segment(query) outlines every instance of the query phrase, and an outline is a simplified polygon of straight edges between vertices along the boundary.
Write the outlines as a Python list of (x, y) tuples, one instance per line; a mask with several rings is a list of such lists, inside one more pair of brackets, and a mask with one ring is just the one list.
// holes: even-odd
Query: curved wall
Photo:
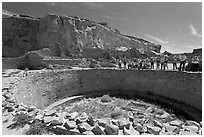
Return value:
[(101, 94), (105, 93), (112, 94), (122, 94), (131, 96), (138, 95), (144, 96), (148, 98), (154, 99), (158, 99), (180, 107), (185, 111), (194, 117), (195, 113), (202, 112), (202, 73), (191, 73), (187, 72), (167, 71), (145, 70), (128, 70), (106, 69), (84, 69), (80, 70), (66, 70), (50, 71), (33, 71), (34, 75), (30, 74), (27, 78), (25, 78), (18, 83), (14, 90), (17, 96), (17, 100), (24, 103), (28, 105), (35, 105), (40, 108), (44, 108), (58, 100), (62, 99), (69, 96), (92, 93), (90, 94)]

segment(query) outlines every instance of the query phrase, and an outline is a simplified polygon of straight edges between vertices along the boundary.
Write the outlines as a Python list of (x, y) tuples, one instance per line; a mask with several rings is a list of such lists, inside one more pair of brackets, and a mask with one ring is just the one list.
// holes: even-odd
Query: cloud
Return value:
[(55, 2), (46, 2), (45, 5), (52, 6), (56, 6), (58, 4)]
[(91, 9), (100, 9), (104, 10), (108, 8), (106, 7), (101, 3), (95, 2), (86, 2), (82, 4), (84, 4), (84, 5)]
[(202, 37), (202, 35), (198, 33), (196, 29), (193, 25), (194, 24), (189, 23), (189, 26), (188, 26), (190, 30), (190, 34), (193, 36), (200, 37)]
[(168, 44), (172, 42), (168, 40), (166, 41), (165, 41), (160, 38), (156, 37), (152, 35), (147, 34), (146, 36), (145, 34), (146, 37), (156, 41), (162, 44)]

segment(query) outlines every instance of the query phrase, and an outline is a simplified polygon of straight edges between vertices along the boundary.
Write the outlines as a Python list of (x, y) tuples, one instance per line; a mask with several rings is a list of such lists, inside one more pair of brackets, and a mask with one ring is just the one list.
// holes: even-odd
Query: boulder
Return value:
[(55, 116), (56, 112), (56, 110), (49, 110), (45, 112), (45, 116)]
[(97, 126), (93, 127), (92, 131), (94, 134), (95, 135), (105, 135), (105, 133), (101, 127), (96, 125)]
[(69, 133), (72, 135), (81, 135), (80, 131), (76, 128), (69, 130)]
[(111, 119), (111, 123), (117, 126), (119, 126), (119, 120), (117, 119)]
[(156, 135), (158, 135), (160, 133), (161, 129), (161, 128), (157, 126), (147, 125), (147, 130), (148, 128), (149, 133)]
[(87, 123), (92, 126), (94, 126), (95, 122), (92, 116), (89, 116), (87, 120)]
[(119, 131), (119, 127), (115, 126), (117, 125), (110, 124), (108, 125), (106, 125), (105, 128), (104, 133), (105, 131), (106, 135), (118, 135)]
[(162, 128), (163, 126), (163, 124), (157, 120), (154, 120), (153, 123), (154, 125), (159, 127)]
[(187, 122), (186, 120), (184, 124), (188, 126), (195, 126), (199, 128), (200, 128), (200, 124), (195, 121), (187, 120)]
[(171, 115), (168, 113), (164, 111), (165, 112), (161, 115), (156, 115), (156, 118), (161, 120), (166, 123), (167, 122), (169, 122), (170, 118)]
[(93, 135), (95, 134), (91, 131), (87, 131), (83, 132), (83, 135)]
[(24, 105), (19, 105), (18, 110), (21, 111), (27, 111), (27, 107), (23, 106)]
[(181, 130), (180, 129), (179, 135), (189, 135), (191, 133), (189, 131)]
[(45, 124), (46, 122), (46, 124), (51, 122), (54, 118), (53, 116), (46, 116), (44, 117), (43, 118)]
[(119, 124), (119, 129), (123, 129), (125, 127), (127, 129), (129, 129), (130, 125), (131, 124), (127, 118), (121, 118), (118, 120)]
[(50, 122), (51, 124), (50, 123), (51, 126), (62, 125), (63, 124), (62, 120), (58, 117), (54, 117), (52, 121)]
[(88, 118), (89, 117), (77, 117), (76, 119), (76, 123), (77, 125), (84, 122), (87, 122)]
[(9, 112), (13, 112), (15, 110), (14, 107), (8, 107), (7, 110)]
[(97, 119), (97, 122), (99, 126), (105, 127), (105, 126), (110, 124), (110, 122), (111, 124), (110, 119), (106, 118), (101, 118), (103, 119)]
[(160, 131), (159, 135), (165, 135), (166, 130), (165, 127), (162, 127), (161, 131)]
[(166, 130), (168, 133), (172, 133), (173, 131), (177, 129), (177, 126), (172, 126), (168, 124), (164, 124), (164, 126)]
[(27, 111), (30, 112), (35, 110), (37, 108), (34, 106), (30, 106)]
[(79, 124), (77, 128), (78, 128), (78, 130), (82, 133), (86, 131), (91, 131), (92, 129), (92, 127), (87, 123), (82, 123), (80, 124)]
[(74, 121), (67, 121), (64, 123), (64, 127), (69, 130), (72, 129), (74, 129), (76, 126), (76, 122)]
[(133, 113), (129, 111), (128, 114), (129, 121), (132, 122), (134, 121), (134, 114)]
[(128, 128), (127, 130), (125, 126), (123, 132), (124, 134), (125, 135), (140, 135), (140, 133), (131, 126), (130, 126), (129, 131)]
[(72, 120), (75, 120), (79, 115), (79, 113), (78, 112), (74, 112), (69, 114), (70, 118), (68, 119)]
[(139, 132), (141, 132), (139, 133), (145, 132), (142, 125), (140, 123), (136, 123), (135, 125), (134, 123), (134, 128)]
[(37, 114), (37, 116), (35, 116), (35, 119), (40, 120), (40, 121), (43, 120), (43, 115), (41, 114)]
[(58, 125), (56, 127), (51, 130), (57, 135), (66, 135), (68, 132), (66, 128), (62, 126)]
[(59, 117), (61, 118), (59, 119), (68, 119), (69, 116), (67, 112), (58, 112), (54, 114)]
[(184, 124), (184, 122), (180, 120), (172, 120), (174, 121), (170, 121), (170, 125), (175, 126), (182, 126), (180, 125)]
[(183, 129), (187, 131), (198, 132), (199, 130), (200, 129), (196, 126), (182, 126)]

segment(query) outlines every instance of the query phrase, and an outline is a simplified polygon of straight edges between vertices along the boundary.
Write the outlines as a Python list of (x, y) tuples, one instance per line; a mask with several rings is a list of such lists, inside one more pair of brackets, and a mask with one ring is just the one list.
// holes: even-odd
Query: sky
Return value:
[(122, 33), (133, 36), (145, 39), (156, 44), (162, 45), (161, 52), (167, 51), (173, 53), (192, 52), (196, 48), (202, 48), (202, 2), (136, 2), (72, 2), (3, 2), (2, 7), (3, 11), (18, 14), (27, 14), (31, 15), (35, 17), (44, 17), (48, 13), (53, 13), (61, 15), (67, 15), (83, 17), (93, 21), (100, 22), (108, 22), (109, 26), (119, 30)]

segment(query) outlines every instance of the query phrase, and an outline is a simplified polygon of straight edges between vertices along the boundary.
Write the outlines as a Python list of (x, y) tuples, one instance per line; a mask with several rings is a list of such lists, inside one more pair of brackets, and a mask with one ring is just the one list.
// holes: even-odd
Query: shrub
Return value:
[(38, 122), (35, 123), (31, 125), (29, 129), (24, 133), (27, 135), (40, 135), (48, 133), (47, 129), (45, 124), (38, 121)]
[(111, 102), (112, 100), (110, 96), (108, 95), (104, 95), (103, 97), (102, 95), (101, 102)]
[(13, 121), (15, 122), (7, 127), (10, 129), (19, 128), (23, 128), (25, 125), (29, 123), (29, 121), (33, 118), (31, 117), (26, 114), (22, 112), (21, 113), (17, 113), (14, 117)]

